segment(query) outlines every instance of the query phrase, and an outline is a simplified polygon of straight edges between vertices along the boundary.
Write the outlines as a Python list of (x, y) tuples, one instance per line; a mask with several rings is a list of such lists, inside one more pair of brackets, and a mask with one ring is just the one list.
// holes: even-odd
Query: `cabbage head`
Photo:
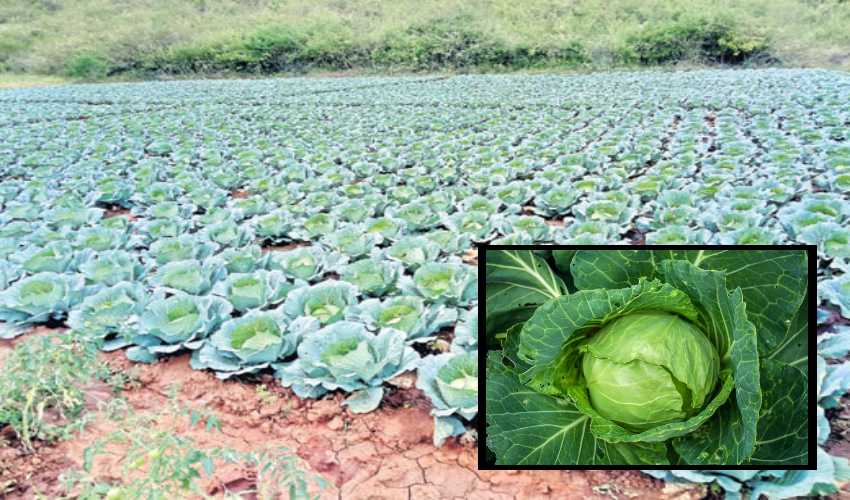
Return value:
[(695, 414), (702, 408), (718, 381), (719, 361), (717, 353), (704, 333), (692, 323), (675, 314), (664, 312), (643, 312), (629, 314), (612, 321), (596, 332), (582, 348), (582, 372), (592, 405), (601, 415), (627, 428), (645, 430), (664, 423), (682, 420)]
[(816, 251), (781, 247), (733, 250), (708, 247), (702, 250), (548, 250), (544, 246), (537, 250), (485, 250), (485, 331), (488, 350), (485, 379), (486, 441), (498, 465), (603, 465), (798, 466), (813, 465), (815, 457), (809, 455), (808, 395), (809, 327), (808, 263), (816, 258)]

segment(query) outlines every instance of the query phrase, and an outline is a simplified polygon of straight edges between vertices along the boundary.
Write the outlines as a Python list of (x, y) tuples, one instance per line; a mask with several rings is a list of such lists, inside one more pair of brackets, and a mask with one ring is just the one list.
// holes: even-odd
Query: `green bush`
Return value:
[(402, 31), (388, 34), (372, 52), (373, 62), (379, 66), (400, 66), (417, 70), (433, 70), (447, 67), (460, 68), (484, 64), (489, 65), (504, 64), (509, 58), (510, 51), (505, 45), (488, 38), (478, 31), (468, 27), (470, 21), (463, 17), (451, 17), (412, 26)]
[(647, 28), (642, 31), (627, 38), (625, 45), (621, 51), (621, 55), (625, 62), (653, 65), (689, 61), (728, 64), (739, 64), (755, 59), (770, 59), (770, 47), (766, 38), (750, 31), (745, 31), (734, 23), (728, 20), (691, 19)]
[(370, 47), (363, 43), (358, 43), (356, 35), (347, 26), (322, 26), (312, 30), (302, 49), (301, 57), (305, 65), (327, 68), (347, 69), (371, 65), (370, 52)]
[(574, 66), (590, 62), (590, 58), (584, 46), (578, 42), (573, 41), (560, 46), (540, 47), (532, 47), (522, 46), (513, 48), (509, 65), (517, 67), (541, 67), (549, 65), (561, 65)]
[(144, 71), (171, 74), (233, 72), (269, 73), (299, 71), (311, 67), (349, 68), (367, 63), (368, 50), (352, 43), (352, 34), (328, 27), (315, 30), (298, 30), (285, 26), (263, 27), (246, 38), (224, 43), (174, 48), (149, 59), (144, 66)]
[(302, 55), (306, 39), (303, 33), (299, 33), (287, 27), (262, 28), (247, 39), (242, 46), (245, 52), (255, 59), (258, 69), (268, 72), (281, 71), (290, 67), (303, 64)]
[(8, 71), (10, 61), (14, 55), (24, 51), (29, 47), (29, 43), (22, 40), (17, 40), (11, 37), (9, 37), (0, 39), (0, 72), (4, 71)]
[(85, 53), (75, 55), (68, 60), (65, 69), (65, 75), (72, 78), (92, 80), (103, 78), (109, 74), (110, 66), (108, 61), (104, 58), (96, 54)]
[(434, 70), (444, 68), (497, 67), (530, 67), (548, 64), (574, 64), (586, 62), (587, 56), (582, 46), (576, 42), (560, 47), (546, 47), (510, 46), (504, 42), (473, 27), (472, 20), (464, 16), (454, 16), (412, 26), (400, 32), (389, 33), (372, 51), (372, 61), (379, 66), (397, 66), (418, 70)]
[(219, 43), (207, 45), (177, 47), (154, 55), (144, 60), (140, 67), (143, 72), (152, 73), (177, 74), (206, 74), (224, 71), (234, 71), (245, 72), (254, 71), (259, 64), (260, 60), (256, 55), (242, 47)]
[(177, 47), (148, 58), (140, 68), (149, 73), (182, 74), (228, 72), (270, 73), (302, 71), (311, 68), (347, 69), (360, 67), (393, 68), (420, 71), (451, 69), (508, 67), (513, 68), (541, 67), (547, 65), (573, 65), (586, 63), (589, 59), (582, 45), (576, 42), (555, 46), (513, 46), (473, 28), (469, 19), (455, 16), (413, 26), (390, 34), (374, 44), (359, 40), (349, 27), (343, 24), (293, 28), (288, 26), (270, 26), (261, 28), (248, 37), (224, 43)]

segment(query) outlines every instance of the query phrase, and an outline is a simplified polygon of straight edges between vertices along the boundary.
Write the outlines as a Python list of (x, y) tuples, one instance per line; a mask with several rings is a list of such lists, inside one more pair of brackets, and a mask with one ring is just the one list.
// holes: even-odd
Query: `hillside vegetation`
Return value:
[(850, 3), (845, 0), (696, 0), (690, 1), (658, 0), (522, 0), (139, 0), (6, 0), (0, 4), (0, 71), (94, 78), (117, 75), (142, 76), (202, 73), (272, 73), (316, 70), (403, 71), (530, 69), (534, 68), (584, 68), (691, 63), (764, 64), (850, 68)]

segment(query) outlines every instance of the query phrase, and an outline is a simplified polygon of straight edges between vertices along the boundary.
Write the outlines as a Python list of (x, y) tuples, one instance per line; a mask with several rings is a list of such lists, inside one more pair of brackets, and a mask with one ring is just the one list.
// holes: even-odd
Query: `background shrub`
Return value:
[(99, 55), (88, 53), (83, 53), (74, 56), (69, 59), (66, 65), (65, 72), (66, 76), (82, 79), (91, 80), (107, 77), (109, 71), (109, 64), (107, 60)]
[(623, 59), (627, 62), (653, 65), (690, 61), (705, 63), (740, 64), (757, 58), (763, 60), (770, 57), (770, 45), (765, 37), (738, 26), (730, 20), (720, 19), (712, 20), (697, 18), (673, 22), (658, 26), (652, 26), (626, 38), (626, 45), (622, 51)]

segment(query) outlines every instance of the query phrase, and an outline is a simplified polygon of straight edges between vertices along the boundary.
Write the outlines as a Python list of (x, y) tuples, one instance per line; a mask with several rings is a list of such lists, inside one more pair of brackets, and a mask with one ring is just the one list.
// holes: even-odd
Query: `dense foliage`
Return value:
[(766, 52), (791, 67), (847, 67), (848, 38), (844, 36), (850, 17), (846, 0), (749, 0), (745, 2), (706, 0), (675, 2), (667, 0), (586, 0), (565, 6), (551, 0), (464, 0), (401, 0), (377, 4), (372, 0), (215, 0), (154, 0), (144, 3), (117, 3), (110, 0), (5, 0), (0, 7), (0, 70), (21, 74), (63, 73), (75, 78), (99, 78), (112, 75), (237, 71), (250, 74), (320, 69), (337, 70), (480, 70), (583, 66), (606, 68), (620, 64), (675, 64), (687, 61), (728, 64), (762, 62)]

